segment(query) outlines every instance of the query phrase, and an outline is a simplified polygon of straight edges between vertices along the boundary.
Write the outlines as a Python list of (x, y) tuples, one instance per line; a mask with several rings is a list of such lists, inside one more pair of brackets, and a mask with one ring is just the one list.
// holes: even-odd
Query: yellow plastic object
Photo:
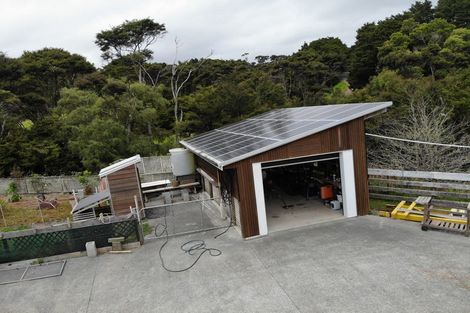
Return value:
[(416, 206), (416, 202), (412, 202), (410, 205), (406, 205), (406, 201), (401, 201), (395, 208), (391, 213), (391, 217), (395, 219), (408, 220), (418, 222), (422, 222), (423, 220), (423, 212), (424, 208), (422, 207), (418, 207)]
[[(406, 205), (406, 201), (401, 201), (395, 208), (391, 213), (391, 217), (395, 219), (406, 220), (418, 222), (422, 222), (424, 214), (424, 207), (416, 207), (416, 202), (412, 202), (410, 205)], [(463, 219), (459, 219), (451, 215), (441, 214), (438, 213), (443, 211), (442, 210), (434, 211), (431, 208), (430, 216), (431, 215), (433, 220), (439, 220), (451, 223), (466, 224), (466, 221)], [(448, 212), (451, 213), (451, 211)]]
[(391, 213), (386, 211), (379, 211), (378, 214), (379, 216), (384, 217), (391, 217)]

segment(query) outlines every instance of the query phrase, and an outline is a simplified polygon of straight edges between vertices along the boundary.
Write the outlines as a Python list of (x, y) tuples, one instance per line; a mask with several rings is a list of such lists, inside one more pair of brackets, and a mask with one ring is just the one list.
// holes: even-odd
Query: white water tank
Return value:
[(170, 154), (170, 159), (171, 163), (172, 171), (175, 176), (179, 176), (190, 175), (195, 173), (195, 165), (194, 156), (191, 152), (186, 149), (182, 148), (175, 148), (169, 150)]

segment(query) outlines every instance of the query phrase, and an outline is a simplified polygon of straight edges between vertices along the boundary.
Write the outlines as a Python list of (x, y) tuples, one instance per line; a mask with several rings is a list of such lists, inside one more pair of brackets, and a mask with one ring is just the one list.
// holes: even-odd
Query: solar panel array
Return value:
[(181, 142), (187, 148), (220, 168), (224, 166), (304, 137), (341, 124), (362, 116), (382, 110), (391, 105), (391, 101), (382, 103), (367, 103), (332, 105), (306, 107), (278, 109), (220, 128)]

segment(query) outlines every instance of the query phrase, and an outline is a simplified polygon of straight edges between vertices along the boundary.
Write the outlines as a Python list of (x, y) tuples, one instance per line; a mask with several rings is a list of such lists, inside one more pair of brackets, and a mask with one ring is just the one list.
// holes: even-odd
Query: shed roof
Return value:
[(125, 159), (111, 165), (100, 170), (99, 175), (100, 179), (101, 178), (110, 174), (134, 164), (141, 162), (141, 158), (140, 155), (135, 155), (135, 156)]
[(72, 210), (72, 213), (77, 213), (79, 212), (95, 206), (99, 203), (107, 199), (109, 199), (110, 195), (109, 190), (107, 190), (107, 189), (103, 191), (86, 197), (82, 199), (76, 204), (75, 205)]
[(213, 130), (190, 139), (181, 141), (182, 145), (221, 169), (225, 166), (297, 140), (361, 117), (366, 117), (390, 107), (393, 102), (378, 102), (376, 103), (358, 103), (277, 109), (218, 129)]

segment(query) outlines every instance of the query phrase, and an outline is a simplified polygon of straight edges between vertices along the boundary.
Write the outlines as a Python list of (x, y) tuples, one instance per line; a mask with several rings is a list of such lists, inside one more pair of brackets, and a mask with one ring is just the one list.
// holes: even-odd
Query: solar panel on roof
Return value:
[(363, 103), (319, 106), (279, 109), (261, 114), (237, 123), (232, 124), (213, 130), (190, 139), (180, 141), (184, 146), (221, 169), (225, 166), (288, 143), (350, 121), (357, 118), (369, 115), (393, 105), (390, 101), (380, 103)]

